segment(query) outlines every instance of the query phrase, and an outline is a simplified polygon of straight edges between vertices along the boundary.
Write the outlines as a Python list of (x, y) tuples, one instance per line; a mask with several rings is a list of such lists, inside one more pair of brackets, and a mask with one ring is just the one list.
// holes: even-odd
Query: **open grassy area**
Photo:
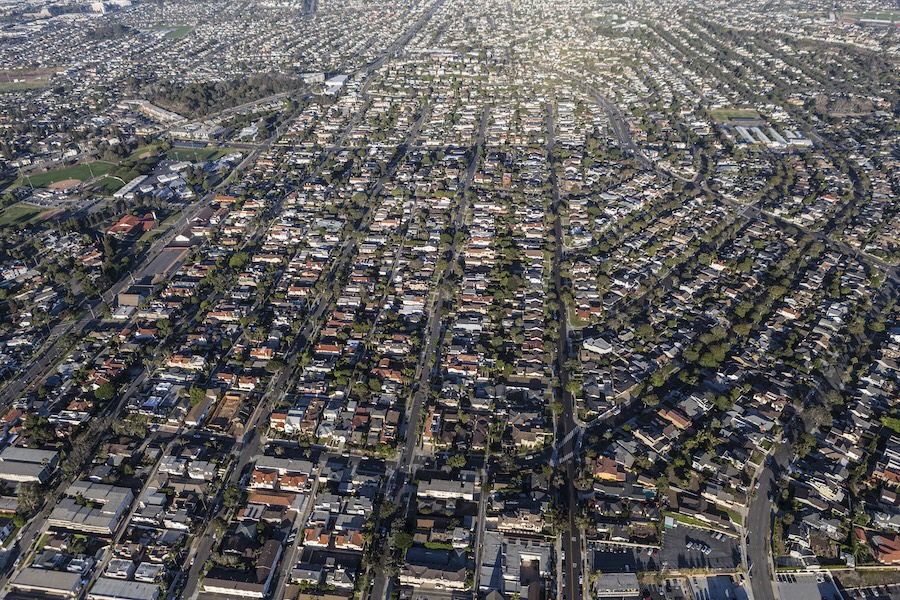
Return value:
[(127, 183), (118, 178), (110, 176), (106, 176), (97, 182), (96, 186), (106, 194), (110, 195), (114, 193)]
[(34, 68), (0, 69), (0, 93), (5, 92), (13, 92), (40, 88), (48, 84), (52, 76), (57, 70), (52, 67)]
[(199, 149), (189, 148), (173, 148), (167, 152), (165, 158), (169, 160), (194, 162), (201, 161), (215, 160), (236, 150), (228, 148), (203, 148)]
[(663, 516), (671, 516), (676, 521), (684, 524), (690, 526), (703, 529), (707, 529), (715, 531), (721, 531), (727, 533), (732, 533), (731, 531), (722, 528), (688, 516), (682, 515), (680, 513), (668, 511), (663, 511)]
[(34, 221), (36, 217), (45, 211), (45, 209), (21, 203), (16, 203), (4, 209), (0, 215), (0, 228), (14, 226), (24, 226)]
[(17, 92), (41, 88), (47, 84), (50, 80), (40, 79), (31, 79), (33, 80), (14, 82), (0, 81), (0, 93)]
[(757, 119), (761, 117), (755, 109), (714, 109), (710, 111), (713, 118), (717, 121), (722, 122), (737, 118), (742, 118)]
[(844, 18), (857, 19), (878, 20), (896, 22), (900, 21), (900, 12), (888, 12), (884, 13), (878, 12), (864, 12), (860, 13), (845, 13)]
[(155, 155), (160, 149), (160, 145), (158, 144), (152, 144), (140, 147), (135, 150), (126, 158), (123, 160), (137, 161), (141, 159), (141, 157), (147, 157)]
[(195, 27), (191, 25), (169, 25), (161, 24), (155, 26), (154, 29), (158, 31), (164, 30), (168, 30), (165, 34), (165, 39), (174, 40), (181, 39), (190, 33)]
[(184, 26), (179, 26), (174, 29), (167, 34), (165, 38), (174, 40), (183, 38), (184, 37), (193, 30), (194, 27), (189, 25), (182, 25)]
[(46, 187), (54, 183), (66, 180), (77, 180), (84, 181), (91, 178), (92, 174), (95, 177), (104, 175), (113, 169), (115, 165), (111, 163), (98, 161), (91, 163), (79, 164), (64, 168), (51, 170), (43, 173), (30, 174), (28, 178), (20, 178), (13, 184), (17, 187), (24, 185), (29, 185), (37, 188)]

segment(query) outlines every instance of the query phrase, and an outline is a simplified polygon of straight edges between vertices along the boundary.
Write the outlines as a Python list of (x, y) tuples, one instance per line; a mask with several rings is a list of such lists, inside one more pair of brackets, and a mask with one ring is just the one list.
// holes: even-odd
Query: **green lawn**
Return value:
[(6, 208), (0, 215), (0, 228), (14, 226), (23, 226), (33, 221), (37, 216), (45, 211), (45, 209), (21, 203), (16, 203)]
[(663, 516), (671, 516), (676, 521), (691, 526), (703, 529), (707, 529), (729, 533), (729, 530), (716, 526), (710, 524), (704, 521), (680, 514), (680, 513), (669, 511), (663, 511)]
[(174, 29), (166, 35), (166, 38), (173, 40), (180, 39), (184, 37), (193, 30), (194, 27), (189, 25), (182, 25), (184, 26), (179, 26)]
[(181, 39), (190, 33), (195, 27), (191, 25), (167, 25), (161, 24), (154, 27), (155, 30), (168, 30), (165, 36), (166, 39), (173, 40)]
[(3, 543), (1, 547), (6, 548), (15, 543), (15, 535), (19, 532), (19, 527), (15, 527), (10, 533), (6, 540)]
[(733, 523), (743, 526), (743, 518), (741, 514), (737, 511), (728, 509), (725, 509), (725, 511), (729, 516), (729, 517)]
[(139, 242), (149, 242), (158, 237), (158, 235), (172, 227), (181, 217), (183, 211), (177, 211), (171, 215), (152, 229), (146, 232), (139, 238)]
[(761, 117), (755, 109), (715, 109), (710, 111), (713, 118), (717, 121), (726, 121), (737, 118), (746, 118), (757, 119)]
[(116, 166), (112, 163), (97, 161), (98, 162), (79, 164), (68, 167), (53, 170), (43, 173), (31, 174), (27, 179), (23, 178), (17, 179), (13, 187), (18, 187), (24, 185), (29, 185), (37, 188), (42, 187), (46, 187), (54, 183), (65, 180), (72, 179), (83, 181), (89, 179), (92, 175), (95, 177), (104, 175), (110, 171)]
[(0, 93), (16, 92), (42, 88), (50, 81), (46, 79), (32, 79), (34, 80), (15, 82), (0, 82)]
[(151, 156), (155, 155), (160, 149), (159, 144), (150, 144), (152, 145), (143, 146), (137, 149), (130, 154), (123, 162), (129, 160), (135, 162), (141, 160), (141, 156), (147, 154)]
[(114, 193), (127, 183), (118, 178), (110, 176), (105, 176), (95, 184), (107, 194), (110, 195)]
[(571, 306), (567, 306), (567, 312), (570, 323), (572, 327), (578, 328), (582, 328), (586, 327), (590, 325), (590, 321), (583, 319), (577, 315), (575, 307)]
[(865, 12), (861, 13), (847, 13), (843, 16), (847, 18), (856, 19), (879, 20), (896, 22), (900, 20), (900, 13), (896, 12), (881, 13), (877, 12)]
[(236, 150), (228, 148), (201, 148), (197, 149), (191, 148), (173, 148), (167, 152), (165, 157), (167, 160), (184, 161), (190, 162), (216, 160)]

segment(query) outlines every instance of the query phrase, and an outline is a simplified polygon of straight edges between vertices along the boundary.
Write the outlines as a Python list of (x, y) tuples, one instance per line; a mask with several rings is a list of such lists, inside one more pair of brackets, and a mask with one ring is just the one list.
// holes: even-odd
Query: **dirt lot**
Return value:
[(48, 187), (55, 190), (67, 190), (75, 187), (82, 183), (79, 179), (65, 179), (51, 184)]

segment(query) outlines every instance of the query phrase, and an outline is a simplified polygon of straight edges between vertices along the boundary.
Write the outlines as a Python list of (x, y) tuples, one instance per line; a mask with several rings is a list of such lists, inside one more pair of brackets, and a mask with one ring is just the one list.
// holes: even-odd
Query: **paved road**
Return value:
[[(60, 340), (67, 333), (81, 334), (92, 329), (98, 323), (92, 314), (99, 312), (100, 299), (83, 299), (78, 308), (86, 311), (82, 317), (66, 325), (58, 331), (56, 339), (27, 369), (25, 373), (8, 382), (0, 394), (0, 404), (5, 412), (13, 402), (32, 387), (40, 383), (50, 375), (57, 361), (63, 357)], [(160, 254), (177, 235), (207, 206), (214, 196), (227, 186), (236, 174), (254, 162), (261, 152), (267, 149), (280, 133), (279, 129), (269, 139), (247, 155), (230, 176), (217, 185), (213, 190), (183, 210), (180, 218), (175, 222), (145, 250), (135, 267), (108, 290), (102, 293), (102, 298), (109, 306), (113, 306), (116, 296), (132, 284), (132, 274), (143, 272)]]
[[(144, 253), (145, 257), (136, 269), (142, 269), (149, 264), (197, 213), (204, 208), (219, 189), (227, 183), (224, 181), (205, 197), (185, 209), (181, 218)], [(92, 424), (104, 424), (97, 432), (99, 436), (105, 435), (110, 424), (122, 412), (128, 401), (147, 379), (151, 373), (145, 367), (120, 395), (118, 402), (109, 406), (105, 412), (97, 416)], [(35, 535), (31, 532), (43, 532), (46, 528), (46, 521), (52, 508), (74, 478), (59, 481), (45, 504), (46, 509), (30, 521), (24, 531), (33, 538), (23, 536), (24, 540), (34, 539)], [(59, 348), (55, 345), (47, 351), (47, 360), (38, 361), (31, 369), (39, 371), (37, 381), (42, 381), (56, 362), (48, 357), (59, 357)], [(72, 330), (78, 333), (93, 327), (99, 322), (90, 316), (90, 312), (81, 319), (72, 324)], [(104, 297), (114, 298), (117, 293), (132, 283), (130, 275), (125, 277), (105, 293)], [(246, 158), (233, 173), (244, 167), (269, 145), (280, 132), (275, 132), (269, 140)], [(177, 336), (191, 321), (191, 314), (179, 321), (179, 328), (173, 335)], [(37, 380), (30, 380), (23, 383), (22, 391)], [(14, 388), (7, 387), (3, 394), (11, 394)], [(0, 588), (7, 582), (5, 578), (0, 581)], [(122, 535), (122, 531), (118, 531), (117, 538)], [(94, 572), (99, 574), (102, 569), (98, 569)], [(123, 530), (128, 521), (123, 522)]]
[[(60, 476), (55, 482), (52, 489), (47, 492), (47, 498), (41, 512), (31, 519), (21, 531), (21, 542), (18, 547), (22, 555), (28, 554), (34, 541), (40, 539), (42, 535), (47, 529), (47, 521), (51, 512), (70, 484), (77, 478), (77, 474), (66, 478)], [(98, 436), (104, 435), (114, 420), (126, 406), (128, 399), (145, 381), (147, 374), (146, 368), (140, 374), (121, 395), (119, 401), (109, 405), (106, 411), (96, 416), (91, 424), (96, 430)], [(0, 590), (4, 590), (8, 581), (14, 578), (18, 571), (29, 565), (23, 560), (20, 565), (6, 576), (0, 578)]]
[(292, 571), (298, 560), (298, 556), (302, 549), (303, 535), (303, 528), (313, 508), (318, 486), (318, 467), (313, 472), (313, 483), (304, 505), (302, 514), (298, 515), (293, 522), (293, 529), (296, 533), (294, 540), (284, 552), (276, 584), (271, 597), (275, 599), (283, 598), (284, 590), (289, 581)]
[[(211, 503), (214, 508), (206, 524), (217, 516), (226, 516), (228, 509), (219, 505), (224, 491), (228, 486), (238, 485), (241, 475), (249, 463), (256, 458), (262, 447), (259, 423), (266, 423), (274, 406), (287, 392), (290, 380), (297, 375), (295, 370), (284, 368), (277, 377), (273, 378), (247, 423), (246, 432), (233, 450), (237, 458), (229, 476), (218, 495)], [(207, 527), (201, 536), (197, 537), (189, 550), (186, 560), (189, 567), (186, 584), (181, 594), (183, 598), (194, 598), (199, 592), (198, 588), (200, 571), (215, 542), (211, 529)], [(331, 302), (323, 301), (318, 302), (315, 312), (308, 316), (305, 326), (297, 337), (297, 343), (286, 359), (289, 365), (292, 357), (303, 351), (314, 338), (324, 314)], [(340, 260), (347, 260), (348, 254), (353, 245), (346, 245)], [(173, 585), (172, 590), (176, 589), (178, 585)]]
[(655, 165), (651, 159), (645, 155), (636, 143), (631, 135), (626, 122), (619, 108), (605, 97), (594, 90), (590, 90), (591, 95), (595, 98), (596, 102), (607, 112), (611, 128), (622, 147), (628, 149), (643, 166), (649, 169), (654, 169)]
[[(570, 530), (563, 534), (562, 546), (565, 556), (563, 571), (565, 578), (563, 589), (564, 597), (568, 600), (578, 600), (584, 597), (584, 585), (578, 582), (583, 573), (583, 536), (576, 523), (578, 511), (577, 491), (573, 484), (577, 476), (578, 455), (564, 463), (565, 472), (563, 485), (558, 491), (558, 501), (567, 514)], [(572, 432), (578, 430), (576, 398), (565, 391), (569, 378), (565, 364), (568, 357), (568, 327), (566, 318), (559, 318), (559, 339), (557, 353), (557, 371), (560, 383), (554, 394), (563, 404), (562, 412), (558, 415), (556, 429), (557, 439), (565, 439)], [(552, 105), (548, 105), (547, 130), (547, 149), (552, 191), (552, 213), (555, 217), (554, 227), (556, 240), (552, 268), (552, 280), (558, 298), (562, 297), (563, 285), (562, 281), (563, 241), (561, 206), (558, 183), (552, 153), (555, 142), (555, 115)], [(563, 457), (575, 452), (578, 436), (574, 435), (559, 450), (559, 455)]]
[[(439, 283), (433, 291), (433, 301), (427, 313), (425, 336), (415, 373), (414, 383), (416, 391), (412, 395), (407, 407), (406, 431), (405, 439), (396, 468), (396, 476), (400, 483), (389, 490), (387, 499), (398, 505), (404, 489), (402, 482), (407, 476), (412, 474), (418, 443), (418, 426), (429, 388), (433, 367), (437, 358), (437, 349), (442, 336), (442, 320), (439, 308), (445, 300)], [(482, 115), (471, 158), (464, 180), (456, 197), (456, 212), (453, 218), (453, 227), (458, 230), (465, 224), (466, 211), (465, 196), (473, 181), (477, 167), (478, 149), (483, 147), (485, 138), (489, 114), (486, 109)], [(382, 572), (377, 572), (369, 595), (369, 599), (384, 600), (390, 592), (391, 580)], [(383, 543), (382, 552), (382, 560), (386, 563), (394, 549)], [(448, 270), (456, 265), (456, 253), (448, 263)], [(478, 573), (476, 557), (476, 575)]]
[(759, 477), (759, 488), (749, 507), (746, 530), (749, 538), (748, 555), (751, 566), (751, 586), (754, 600), (776, 600), (773, 580), (774, 568), (770, 543), (772, 522), (772, 503), (769, 498), (776, 488), (776, 477), (775, 472), (785, 468), (789, 462), (791, 454), (789, 445), (785, 442), (775, 454), (771, 465), (767, 464)]
[[(287, 391), (290, 380), (299, 375), (294, 369), (284, 369), (271, 385), (264, 395), (267, 400), (260, 402), (248, 422), (247, 433), (237, 448), (238, 459), (223, 489), (229, 485), (237, 485), (242, 472), (261, 449), (261, 444), (258, 424), (267, 420), (275, 404)], [(209, 556), (214, 542), (213, 533), (207, 525), (204, 532), (192, 545), (187, 558), (188, 566), (187, 581), (180, 596), (184, 598), (195, 598), (199, 593), (199, 579), (203, 561), (195, 558)], [(302, 332), (297, 338), (298, 342), (286, 358), (289, 365), (292, 357), (303, 350), (314, 339), (319, 326), (319, 322), (331, 304), (331, 299), (321, 298), (317, 305), (315, 313), (309, 316)], [(331, 271), (331, 278), (335, 278), (354, 256), (357, 247), (357, 243), (346, 243), (341, 246), (341, 252), (334, 262)], [(358, 113), (343, 131), (338, 144), (329, 150), (329, 154), (339, 151), (341, 147), (340, 143), (362, 115)], [(285, 585), (288, 573), (294, 565), (283, 561), (283, 569), (276, 584), (279, 591)], [(408, 141), (417, 135), (422, 123), (421, 116), (412, 129)], [(400, 147), (390, 166), (395, 167), (406, 147)], [(312, 175), (317, 175), (326, 161), (324, 159)], [(376, 185), (377, 190), (384, 182), (384, 176)], [(365, 221), (371, 216), (372, 211), (370, 206)], [(413, 27), (419, 27), (425, 22), (421, 20)], [(213, 505), (218, 506), (221, 494)], [(173, 594), (178, 585), (172, 585)], [(210, 515), (210, 520), (218, 515)], [(218, 514), (225, 513), (223, 508)], [(300, 540), (295, 540), (294, 547)]]

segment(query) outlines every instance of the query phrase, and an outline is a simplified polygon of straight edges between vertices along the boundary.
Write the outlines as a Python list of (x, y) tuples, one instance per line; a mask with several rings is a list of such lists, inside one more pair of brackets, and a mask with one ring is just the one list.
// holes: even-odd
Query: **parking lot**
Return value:
[[(721, 540), (715, 538), (712, 531), (686, 526), (680, 524), (675, 529), (666, 529), (662, 549), (657, 557), (647, 557), (669, 568), (690, 569), (714, 569), (733, 570), (741, 564), (740, 547), (737, 538), (726, 536)], [(688, 542), (698, 543), (709, 547), (711, 551), (707, 554), (699, 550), (688, 548)]]
[(812, 598), (820, 598), (824, 600), (841, 600), (842, 596), (831, 578), (825, 574), (789, 573), (777, 573), (776, 578), (776, 584), (778, 588), (778, 594), (781, 600), (806, 600)]
[(598, 543), (590, 543), (593, 550), (593, 570), (608, 573), (612, 573), (635, 572), (639, 570), (647, 570), (640, 567), (642, 563), (637, 559), (641, 553), (645, 558), (646, 556), (641, 549), (614, 544)]
[(884, 585), (882, 586), (870, 586), (845, 589), (845, 596), (853, 600), (859, 599), (874, 600), (900, 600), (900, 585)]
[(728, 575), (722, 575), (718, 576), (694, 576), (687, 578), (695, 600), (746, 600), (748, 596), (745, 588), (737, 584), (732, 576)]

